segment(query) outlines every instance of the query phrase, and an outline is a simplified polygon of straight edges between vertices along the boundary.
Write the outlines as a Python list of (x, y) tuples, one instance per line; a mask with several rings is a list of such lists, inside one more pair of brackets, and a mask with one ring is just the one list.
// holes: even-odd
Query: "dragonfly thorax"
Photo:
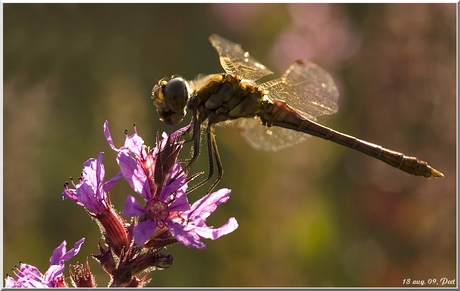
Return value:
[(257, 85), (246, 82), (230, 74), (218, 74), (207, 76), (197, 82), (200, 85), (193, 88), (195, 84), (191, 81), (192, 92), (188, 104), (188, 108), (192, 110), (200, 122), (207, 120), (212, 124), (218, 123), (224, 121), (242, 118), (248, 118), (256, 116), (261, 111), (261, 101), (265, 99), (265, 91), (257, 87)]
[(182, 121), (186, 113), (186, 107), (189, 96), (189, 90), (187, 82), (182, 77), (174, 76), (169, 80), (162, 78), (152, 90), (152, 97), (157, 108), (157, 111), (162, 121), (169, 125), (177, 125)]

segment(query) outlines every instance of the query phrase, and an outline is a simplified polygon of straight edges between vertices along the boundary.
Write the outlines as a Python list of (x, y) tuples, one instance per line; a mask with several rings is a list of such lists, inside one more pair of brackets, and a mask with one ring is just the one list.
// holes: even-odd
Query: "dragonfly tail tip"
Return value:
[(430, 174), (429, 178), (443, 178), (444, 176), (444, 174), (437, 170), (433, 168), (430, 168), (430, 172), (431, 176)]

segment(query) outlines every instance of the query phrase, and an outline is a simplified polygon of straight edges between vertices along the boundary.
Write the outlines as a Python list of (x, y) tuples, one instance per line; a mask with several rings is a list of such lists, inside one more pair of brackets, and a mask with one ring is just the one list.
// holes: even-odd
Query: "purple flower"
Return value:
[(205, 223), (207, 217), (216, 210), (217, 206), (227, 201), (230, 196), (231, 190), (225, 188), (206, 195), (194, 203), (191, 207), (191, 209), (181, 213), (175, 223), (170, 226), (170, 231), (175, 238), (182, 243), (189, 246), (193, 246), (199, 248), (203, 248), (206, 246), (200, 241), (200, 237), (214, 240), (235, 230), (238, 226), (236, 219), (232, 217), (224, 225), (219, 228), (214, 228), (208, 227)]
[[(123, 213), (124, 215), (140, 217), (140, 221), (134, 228), (134, 240), (136, 244), (142, 245), (153, 236), (156, 236), (167, 231), (172, 222), (169, 216), (174, 216), (177, 212), (191, 209), (186, 194), (187, 187), (186, 180), (186, 176), (179, 163), (173, 163), (164, 175), (158, 175), (163, 181), (162, 185), (156, 181), (155, 176), (159, 168), (157, 163), (161, 156), (158, 153), (164, 153), (168, 146), (171, 146), (170, 140), (166, 134), (163, 134), (163, 140), (158, 143), (160, 147), (155, 147), (152, 151), (148, 152), (145, 147), (143, 139), (135, 132), (132, 136), (126, 136), (125, 145), (117, 149), (114, 145), (106, 122), (104, 125), (104, 131), (109, 144), (118, 154), (117, 159), (123, 176), (134, 191), (142, 196), (145, 201), (145, 205), (143, 206), (137, 202), (133, 196), (128, 195)], [(178, 144), (171, 145), (176, 148), (174, 152), (176, 153), (181, 146)]]
[(106, 122), (104, 126), (105, 135), (112, 149), (118, 152), (117, 160), (123, 175), (133, 190), (143, 198), (144, 203), (140, 204), (131, 194), (127, 198), (123, 214), (132, 217), (137, 217), (138, 223), (133, 230), (135, 244), (148, 246), (155, 245), (155, 239), (170, 243), (171, 237), (187, 246), (205, 248), (204, 244), (200, 241), (200, 237), (215, 239), (236, 229), (237, 225), (236, 220), (232, 217), (222, 228), (212, 229), (206, 226), (204, 222), (207, 216), (215, 210), (218, 205), (229, 199), (230, 191), (225, 189), (212, 194), (207, 195), (195, 203), (191, 208), (186, 195), (187, 187), (187, 177), (182, 167), (176, 158), (183, 145), (175, 139), (189, 127), (183, 128), (171, 135), (163, 134), (163, 139), (157, 142), (157, 147), (147, 152), (143, 139), (135, 132), (132, 136), (126, 136), (125, 145), (117, 149), (114, 145)]
[(66, 241), (63, 241), (54, 251), (50, 259), (50, 268), (43, 274), (34, 266), (27, 264), (21, 263), (20, 268), (14, 272), (17, 278), (16, 280), (9, 276), (5, 280), (5, 287), (10, 288), (36, 288), (59, 287), (66, 287), (65, 283), (62, 277), (64, 266), (64, 262), (69, 260), (79, 252), (81, 246), (85, 240), (84, 237), (75, 243), (74, 247), (68, 251), (66, 251)]
[(104, 166), (102, 163), (102, 153), (98, 153), (98, 159), (90, 158), (83, 165), (83, 169), (80, 182), (76, 185), (72, 182), (75, 189), (70, 189), (67, 184), (62, 194), (62, 199), (69, 198), (87, 209), (91, 215), (99, 221), (99, 226), (106, 239), (107, 242), (114, 252), (119, 255), (124, 247), (128, 247), (128, 238), (126, 233), (124, 220), (116, 214), (110, 204), (107, 192), (122, 177), (122, 173), (118, 173), (107, 182), (103, 182), (105, 174)]
[(62, 199), (69, 198), (76, 202), (79, 205), (83, 206), (94, 214), (98, 214), (109, 209), (107, 198), (107, 191), (123, 176), (119, 173), (113, 177), (108, 182), (103, 183), (105, 172), (104, 166), (102, 163), (102, 152), (98, 154), (98, 159), (92, 158), (88, 159), (83, 165), (83, 170), (79, 184), (76, 185), (72, 182), (75, 189), (71, 189), (66, 185), (65, 189), (62, 194)]

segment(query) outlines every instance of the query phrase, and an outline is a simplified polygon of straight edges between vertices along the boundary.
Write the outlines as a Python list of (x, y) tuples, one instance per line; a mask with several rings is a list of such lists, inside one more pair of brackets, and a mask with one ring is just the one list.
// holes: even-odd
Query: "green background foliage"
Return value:
[[(172, 268), (152, 273), (150, 286), (182, 287), (213, 286), (224, 287), (403, 286), (403, 279), (456, 278), (456, 63), (455, 4), (318, 4), (151, 4), (4, 4), (3, 106), (4, 122), (4, 213), (4, 275), (21, 260), (46, 270), (53, 250), (65, 239), (71, 247), (81, 236), (87, 239), (75, 261), (95, 253), (101, 236), (96, 225), (81, 208), (70, 201), (61, 201), (62, 186), (69, 176), (78, 177), (84, 161), (102, 150), (108, 178), (117, 173), (115, 154), (106, 143), (102, 130), (103, 120), (108, 120), (116, 146), (124, 143), (124, 129), (131, 131), (134, 123), (147, 144), (153, 145), (157, 130), (171, 132), (179, 127), (170, 128), (159, 121), (149, 94), (153, 86), (162, 77), (177, 74), (192, 80), (196, 75), (222, 72), (216, 53), (207, 40), (208, 35), (215, 33), (239, 43), (278, 76), (289, 63), (306, 55), (306, 46), (316, 49), (309, 59), (329, 71), (336, 80), (341, 94), (338, 113), (318, 120), (335, 129), (427, 161), (446, 175), (443, 179), (431, 180), (409, 175), (347, 148), (316, 138), (289, 149), (271, 153), (255, 151), (230, 127), (217, 128), (216, 133), (225, 173), (219, 187), (232, 188), (232, 198), (210, 217), (210, 222), (220, 226), (230, 216), (236, 217), (240, 225), (235, 232), (216, 241), (206, 241), (207, 250), (190, 249), (177, 244), (167, 249), (175, 258)], [(121, 212), (126, 194), (133, 193), (124, 182), (111, 191), (114, 204)], [(107, 277), (90, 257), (90, 263), (100, 287), (107, 285)], [(285, 34), (305, 35), (305, 47), (286, 42)], [(206, 170), (207, 158), (203, 154), (191, 172)], [(207, 191), (204, 187), (190, 194), (190, 201), (198, 199)], [(287, 45), (283, 54), (272, 48)]]

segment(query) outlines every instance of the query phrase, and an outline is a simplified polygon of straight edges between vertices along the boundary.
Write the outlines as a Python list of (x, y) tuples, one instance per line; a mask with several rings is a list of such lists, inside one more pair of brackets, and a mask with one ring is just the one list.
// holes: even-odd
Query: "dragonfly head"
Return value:
[(188, 84), (184, 79), (178, 76), (173, 76), (170, 78), (162, 78), (152, 90), (152, 98), (157, 108), (157, 111), (162, 121), (169, 125), (177, 125), (182, 121), (186, 113), (186, 108), (189, 95)]

